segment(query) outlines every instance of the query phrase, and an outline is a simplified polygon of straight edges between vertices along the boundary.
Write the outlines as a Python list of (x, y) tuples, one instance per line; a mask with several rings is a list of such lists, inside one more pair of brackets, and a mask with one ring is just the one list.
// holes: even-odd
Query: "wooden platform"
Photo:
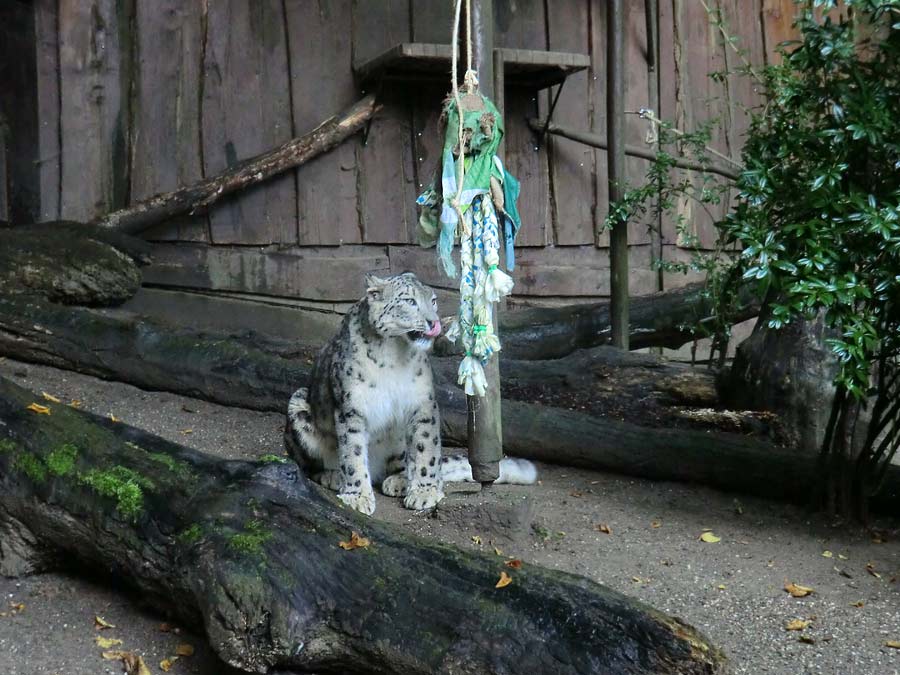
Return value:
[[(413, 43), (398, 44), (376, 56), (363, 62), (354, 64), (354, 72), (361, 83), (388, 80), (414, 81), (419, 80), (447, 80), (451, 71), (452, 50), (449, 44)], [(562, 82), (570, 75), (590, 67), (590, 57), (586, 54), (520, 49), (499, 48), (494, 50), (501, 55), (505, 64), (504, 76), (506, 85), (534, 89), (543, 89)]]

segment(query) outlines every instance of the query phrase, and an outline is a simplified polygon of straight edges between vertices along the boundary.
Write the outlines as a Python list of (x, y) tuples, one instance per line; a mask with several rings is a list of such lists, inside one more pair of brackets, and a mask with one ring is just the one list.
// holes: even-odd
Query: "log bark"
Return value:
[[(586, 579), (527, 565), (510, 572), (497, 557), (465, 552), (407, 535), (392, 526), (345, 510), (299, 473), (296, 465), (218, 460), (127, 426), (51, 403), (49, 416), (26, 410), (34, 395), (6, 380), (0, 380), (0, 528), (14, 536), (3, 537), (4, 571), (47, 569), (63, 561), (112, 570), (152, 603), (205, 630), (214, 649), (224, 661), (247, 672), (446, 673), (720, 673), (725, 668), (723, 655), (690, 626)], [(353, 530), (371, 540), (368, 549), (344, 550), (337, 543), (349, 540)], [(511, 573), (514, 582), (503, 588), (494, 588), (502, 570)]]
[(319, 155), (332, 149), (363, 128), (379, 108), (373, 95), (368, 95), (341, 113), (325, 121), (312, 131), (277, 148), (242, 162), (217, 175), (171, 192), (158, 195), (97, 219), (96, 225), (135, 234), (176, 215), (205, 209), (226, 195), (259, 183), (305, 163)]
[[(59, 307), (42, 302), (0, 297), (0, 354), (131, 383), (146, 389), (168, 391), (250, 409), (283, 412), (294, 389), (307, 384), (309, 351), (263, 339), (250, 333), (236, 336), (170, 329), (118, 312)], [(816, 473), (816, 458), (748, 435), (686, 428), (656, 427), (508, 399), (502, 402), (505, 425), (504, 450), (509, 455), (654, 479), (693, 482), (725, 490), (802, 502), (807, 497), (809, 477)], [(436, 360), (436, 385), (442, 420), (442, 434), (448, 445), (466, 444), (466, 399), (455, 383), (453, 364)], [(900, 467), (891, 470), (872, 507), (887, 510), (900, 508)]]
[[(506, 312), (500, 315), (500, 333), (502, 337), (504, 355), (517, 359), (558, 359), (576, 350), (610, 343), (610, 306), (608, 301), (590, 304), (545, 308), (532, 308)], [(630, 349), (637, 349), (654, 346), (676, 348), (696, 338), (689, 328), (701, 325), (711, 317), (712, 305), (704, 293), (704, 284), (699, 283), (672, 290), (630, 299)], [(749, 285), (739, 291), (740, 305), (734, 319), (736, 323), (758, 316), (761, 303)], [(443, 355), (460, 354), (460, 346), (444, 341), (436, 345), (436, 353)]]
[(138, 266), (149, 261), (149, 245), (137, 239), (89, 225), (68, 221), (55, 221), (21, 227), (0, 228), (0, 291), (7, 294), (40, 294), (55, 302), (93, 306), (119, 305), (134, 295), (141, 285), (141, 274)]

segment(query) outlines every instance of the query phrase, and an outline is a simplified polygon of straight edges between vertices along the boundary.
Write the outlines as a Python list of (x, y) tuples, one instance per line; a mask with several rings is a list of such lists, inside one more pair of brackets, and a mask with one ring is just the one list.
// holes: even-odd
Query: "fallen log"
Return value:
[[(580, 349), (609, 344), (611, 337), (609, 302), (603, 302), (559, 307), (531, 308), (505, 312), (500, 315), (500, 329), (504, 354), (510, 358), (535, 360), (560, 358)], [(677, 289), (630, 298), (630, 345), (633, 350), (652, 346), (676, 348), (695, 339), (697, 335), (691, 330), (710, 320), (713, 311), (712, 302), (706, 296), (704, 283), (695, 283)], [(734, 316), (735, 324), (753, 318), (759, 314), (760, 302), (752, 287), (746, 284), (739, 291), (739, 305)], [(442, 340), (436, 347), (436, 353), (443, 355), (460, 354), (460, 346)]]
[(204, 210), (224, 196), (259, 183), (305, 163), (335, 147), (363, 128), (379, 108), (373, 94), (365, 97), (343, 112), (328, 119), (306, 135), (291, 140), (277, 148), (241, 162), (219, 174), (167, 193), (161, 194), (98, 218), (95, 222), (98, 226), (135, 234), (178, 214)]
[(71, 221), (55, 221), (21, 227), (0, 228), (0, 290), (6, 294), (38, 293), (55, 302), (93, 306), (103, 306), (120, 304), (133, 296), (141, 286), (140, 266), (149, 260), (149, 245), (126, 235)]
[[(170, 329), (118, 312), (59, 307), (42, 302), (0, 297), (0, 354), (136, 384), (145, 389), (168, 391), (250, 409), (283, 412), (291, 392), (307, 383), (312, 353), (249, 334), (235, 336)], [(806, 494), (805, 485), (816, 470), (816, 458), (754, 437), (725, 432), (653, 427), (518, 401), (503, 400), (504, 451), (511, 455), (653, 479), (693, 482), (729, 491), (800, 501)], [(452, 366), (438, 364), (435, 375), (442, 420), (442, 434), (449, 444), (466, 445), (466, 399), (455, 383)], [(887, 510), (900, 508), (900, 467), (893, 467), (872, 507)]]
[[(345, 510), (299, 473), (294, 463), (256, 463), (215, 459), (122, 424), (117, 424), (53, 403), (45, 415), (27, 410), (35, 395), (0, 378), (0, 564), (4, 575), (47, 569), (65, 562), (109, 570), (135, 587), (151, 603), (191, 625), (204, 628), (214, 650), (227, 663), (246, 672), (459, 673), (581, 673), (585, 672), (709, 674), (724, 672), (724, 656), (691, 626), (584, 578), (528, 565), (512, 571), (497, 557), (463, 551), (404, 534), (394, 526)], [(369, 540), (368, 546), (350, 551), (339, 546), (355, 530)], [(509, 586), (495, 588), (502, 571), (512, 575)]]

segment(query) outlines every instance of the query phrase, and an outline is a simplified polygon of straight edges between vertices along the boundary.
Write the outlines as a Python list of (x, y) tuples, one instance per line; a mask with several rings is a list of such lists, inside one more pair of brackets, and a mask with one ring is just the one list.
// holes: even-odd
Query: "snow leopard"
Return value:
[[(464, 455), (442, 456), (439, 411), (428, 354), (442, 329), (434, 291), (420, 282), (414, 274), (408, 272), (386, 278), (367, 274), (365, 296), (348, 311), (337, 334), (319, 351), (312, 369), (308, 388), (298, 388), (289, 401), (284, 441), (289, 454), (321, 485), (334, 491), (341, 502), (369, 516), (377, 507), (372, 486), (380, 483), (383, 494), (403, 498), (404, 507), (418, 511), (436, 506), (444, 496), (444, 481), (472, 481), (471, 467)], [(532, 462), (505, 457), (501, 462), (499, 482), (526, 484), (535, 483), (537, 474)]]

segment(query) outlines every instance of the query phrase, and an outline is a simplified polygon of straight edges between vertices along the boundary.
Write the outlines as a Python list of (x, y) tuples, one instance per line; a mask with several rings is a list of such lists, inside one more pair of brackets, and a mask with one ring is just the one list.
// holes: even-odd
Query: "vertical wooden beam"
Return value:
[[(499, 356), (495, 354), (485, 368), (488, 389), (484, 398), (467, 397), (469, 439), (468, 443), (469, 457), (474, 480), (486, 487), (499, 477), (499, 461), (502, 456), (502, 435)], [(496, 74), (494, 68), (494, 0), (472, 0), (472, 29), (471, 42), (473, 49), (473, 66), (478, 72), (480, 91), (489, 98), (495, 98), (494, 81)], [(498, 332), (498, 305), (494, 314), (494, 330)]]
[[(659, 49), (658, 0), (645, 0), (645, 17), (647, 54), (646, 58), (648, 77), (648, 107), (659, 117), (661, 113), (659, 108), (660, 104), (659, 79)], [(652, 252), (652, 257), (662, 261), (662, 215), (657, 213), (652, 224), (650, 235)], [(657, 290), (662, 292), (664, 280), (663, 267), (657, 266)], [(660, 147), (658, 137), (656, 142), (653, 146), (653, 151), (658, 152)], [(658, 210), (660, 196), (657, 194), (655, 206)]]
[[(620, 202), (624, 194), (625, 170), (625, 130), (624, 107), (625, 97), (624, 52), (624, 8), (622, 0), (607, 0), (607, 58), (608, 68), (607, 91), (607, 114), (609, 202), (611, 207)], [(628, 221), (614, 223), (610, 238), (611, 304), (611, 334), (613, 346), (627, 350), (629, 346), (629, 332)]]

